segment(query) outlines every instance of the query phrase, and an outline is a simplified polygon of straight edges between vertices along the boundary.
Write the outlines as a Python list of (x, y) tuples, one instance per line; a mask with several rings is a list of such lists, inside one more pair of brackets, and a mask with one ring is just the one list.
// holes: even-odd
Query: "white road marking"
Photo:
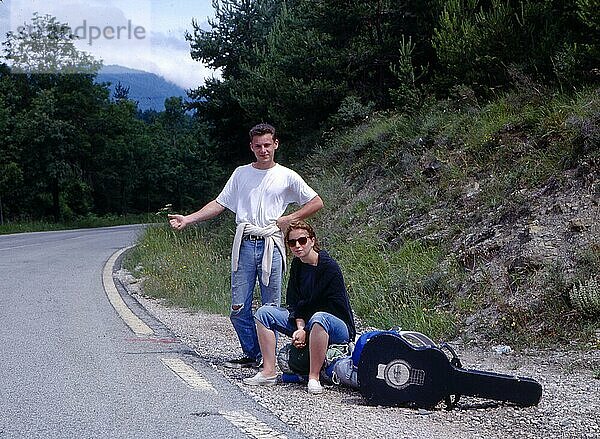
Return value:
[(117, 259), (120, 255), (131, 247), (131, 246), (122, 249), (114, 253), (105, 264), (103, 272), (103, 280), (104, 288), (110, 302), (118, 314), (136, 335), (154, 335), (154, 331), (130, 310), (125, 303), (118, 292), (113, 277), (113, 267)]
[(216, 389), (212, 386), (210, 382), (203, 377), (192, 367), (180, 359), (176, 358), (162, 358), (161, 361), (172, 371), (186, 383), (191, 387), (198, 390), (207, 391), (217, 393)]
[(228, 411), (224, 412), (220, 412), (220, 414), (240, 430), (252, 438), (259, 439), (285, 439), (288, 437), (284, 434), (276, 431), (247, 412), (239, 411)]

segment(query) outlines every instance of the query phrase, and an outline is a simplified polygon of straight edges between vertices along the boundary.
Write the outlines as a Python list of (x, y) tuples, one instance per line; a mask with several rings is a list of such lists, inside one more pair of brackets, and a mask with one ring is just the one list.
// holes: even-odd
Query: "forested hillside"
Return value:
[(116, 65), (110, 65), (101, 67), (95, 79), (96, 83), (109, 83), (109, 89), (111, 93), (111, 97), (114, 97), (118, 87), (124, 87), (129, 90), (128, 99), (136, 102), (139, 110), (143, 111), (152, 110), (159, 112), (166, 110), (164, 104), (165, 100), (171, 97), (180, 97), (185, 100), (187, 96), (184, 89), (174, 84), (155, 74), (139, 70), (131, 69)]
[[(167, 101), (166, 112), (140, 115), (124, 90), (116, 101), (109, 101), (106, 89), (93, 83), (93, 72), (82, 75), (19, 75), (4, 65), (0, 74), (0, 130), (2, 134), (0, 200), (7, 220), (32, 217), (155, 211), (168, 202), (178, 211), (190, 211), (212, 197), (235, 165), (249, 161), (247, 129), (261, 120), (275, 124), (281, 136), (278, 160), (302, 173), (324, 198), (326, 206), (315, 220), (326, 244), (343, 266), (356, 312), (366, 323), (381, 326), (399, 324), (433, 334), (473, 333), (522, 339), (593, 339), (600, 307), (599, 150), (600, 126), (600, 28), (598, 0), (408, 0), (214, 0), (216, 14), (207, 31), (194, 24), (188, 36), (192, 57), (221, 72), (191, 92), (187, 107), (178, 99)], [(155, 261), (158, 273), (182, 271), (165, 258)], [(204, 257), (205, 263), (195, 275), (215, 271), (216, 259)], [(214, 250), (226, 266), (227, 248), (204, 249), (204, 256)], [(232, 224), (206, 233), (227, 235)], [(207, 294), (219, 294), (207, 279)], [(146, 275), (151, 275), (151, 261), (145, 261)], [(196, 109), (192, 118), (183, 108)]]
[(207, 32), (196, 25), (189, 36), (192, 57), (220, 70), (223, 74), (195, 90), (192, 96), (205, 99), (196, 103), (201, 118), (210, 122), (211, 137), (217, 139), (224, 157), (245, 161), (245, 132), (257, 120), (270, 120), (279, 128), (288, 144), (288, 157), (298, 158), (322, 142), (322, 134), (332, 129), (349, 127), (374, 111), (414, 113), (424, 106), (439, 99), (474, 100), (480, 103), (497, 98), (518, 84), (550, 86), (543, 94), (559, 91), (570, 93), (598, 83), (598, 0), (545, 1), (515, 0), (377, 0), (373, 1), (313, 0), (215, 1), (216, 16)]

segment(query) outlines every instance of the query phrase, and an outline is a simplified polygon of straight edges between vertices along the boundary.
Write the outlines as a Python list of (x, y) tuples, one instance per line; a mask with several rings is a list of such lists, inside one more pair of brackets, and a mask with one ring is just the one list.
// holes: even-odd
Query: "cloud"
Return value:
[(150, 36), (150, 40), (153, 47), (162, 47), (175, 50), (176, 51), (189, 51), (189, 43), (183, 37), (178, 35), (176, 36), (171, 33), (170, 34), (166, 34), (162, 32), (152, 32)]
[(214, 75), (213, 71), (191, 57), (189, 42), (162, 34), (153, 34), (152, 39), (152, 56), (156, 66), (154, 72), (179, 85), (187, 89), (196, 88), (204, 83), (204, 79)]
[(196, 88), (204, 83), (205, 78), (215, 75), (215, 72), (207, 68), (202, 63), (192, 60), (189, 50), (189, 46), (184, 45), (171, 39), (167, 39), (158, 44), (152, 44), (151, 49), (151, 56), (136, 54), (135, 52), (123, 51), (114, 52), (104, 59), (104, 64), (115, 64), (122, 65), (136, 69), (147, 71), (157, 74), (174, 83), (186, 89), (192, 89)]
[[(0, 7), (9, 9), (8, 27), (11, 31), (31, 20), (34, 12), (53, 15), (62, 23), (68, 23), (72, 31), (80, 37), (76, 44), (77, 48), (90, 54), (107, 65), (114, 64), (147, 71), (160, 75), (186, 89), (195, 88), (203, 84), (204, 79), (218, 74), (201, 63), (191, 59), (189, 42), (185, 40), (186, 27), (191, 31), (192, 14), (187, 12), (179, 13), (173, 6), (168, 10), (174, 14), (165, 14), (164, 5), (146, 0), (89, 0), (84, 3), (78, 0), (59, 1), (35, 0), (6, 0)], [(204, 20), (200, 25), (204, 30), (209, 26)]]
[(105, 65), (116, 64), (157, 74), (174, 83), (186, 89), (192, 89), (196, 88), (204, 83), (205, 78), (219, 75), (201, 63), (191, 58), (189, 42), (177, 37), (160, 32), (152, 32), (148, 38), (148, 45), (142, 48), (129, 45), (120, 46), (119, 50), (107, 51), (102, 47), (99, 54)]

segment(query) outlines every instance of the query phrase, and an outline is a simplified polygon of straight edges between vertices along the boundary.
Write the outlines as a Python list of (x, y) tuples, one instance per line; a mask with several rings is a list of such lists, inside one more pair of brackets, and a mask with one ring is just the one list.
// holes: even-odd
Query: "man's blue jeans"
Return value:
[(232, 296), (230, 319), (237, 333), (244, 355), (258, 360), (261, 356), (252, 309), (253, 292), (258, 278), (261, 296), (261, 303), (279, 306), (281, 302), (282, 264), (282, 255), (276, 247), (273, 252), (272, 267), (268, 286), (263, 284), (261, 280), (262, 268), (262, 260), (265, 240), (249, 240), (243, 239), (241, 245), (238, 266), (238, 270), (231, 274)]

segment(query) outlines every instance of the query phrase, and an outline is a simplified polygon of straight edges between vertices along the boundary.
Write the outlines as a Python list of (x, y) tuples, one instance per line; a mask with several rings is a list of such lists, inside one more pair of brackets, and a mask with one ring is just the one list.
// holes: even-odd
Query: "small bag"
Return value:
[(280, 369), (284, 374), (307, 376), (309, 372), (310, 364), (309, 351), (308, 347), (300, 349), (296, 348), (292, 343), (288, 343), (280, 349), (277, 355), (277, 362)]
[(348, 358), (351, 354), (355, 343), (349, 342), (351, 343), (337, 344), (329, 345), (326, 355), (325, 362), (320, 372), (320, 376), (323, 381), (330, 384), (339, 384), (336, 380), (334, 371), (337, 363), (343, 359)]
[(310, 362), (309, 349), (308, 347), (300, 348), (295, 347), (292, 343), (290, 345), (288, 357), (288, 365), (292, 372), (299, 375), (308, 375), (310, 370)]
[(283, 346), (279, 351), (277, 355), (277, 362), (279, 367), (283, 374), (294, 374), (294, 373), (289, 366), (289, 352), (292, 345), (290, 343)]

